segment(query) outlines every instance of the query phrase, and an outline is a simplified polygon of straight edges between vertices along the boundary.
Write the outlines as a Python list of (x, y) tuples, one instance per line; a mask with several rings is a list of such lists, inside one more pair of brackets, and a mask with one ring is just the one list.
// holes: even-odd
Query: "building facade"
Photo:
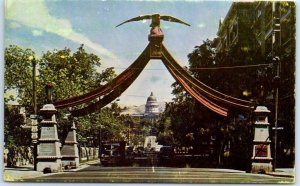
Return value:
[[(279, 166), (292, 166), (295, 159), (295, 92), (295, 53), (296, 41), (295, 37), (296, 29), (296, 19), (295, 2), (291, 1), (255, 1), (246, 3), (238, 2), (233, 2), (224, 20), (220, 20), (217, 35), (213, 42), (213, 47), (215, 47), (217, 53), (224, 51), (229, 51), (232, 47), (237, 46), (252, 52), (253, 55), (260, 55), (263, 61), (255, 61), (255, 64), (272, 63), (273, 57), (279, 57), (279, 65), (273, 62), (272, 74), (269, 78), (269, 81), (272, 82), (271, 87), (272, 92), (269, 93), (269, 105), (265, 105), (271, 110), (271, 125), (275, 124), (275, 107), (276, 87), (278, 87), (279, 93), (278, 103), (279, 107), (278, 114), (278, 126), (282, 127), (283, 131), (278, 131), (277, 146), (277, 162)], [(274, 136), (274, 131), (271, 131), (271, 136)], [(276, 140), (272, 139), (273, 143)]]
[(251, 9), (252, 3), (240, 3), (234, 2), (231, 6), (225, 18), (224, 19), (220, 19), (219, 24), (219, 28), (217, 34), (218, 37), (214, 40), (214, 45), (217, 51), (218, 52), (224, 50), (228, 50), (233, 46), (239, 42), (244, 46), (242, 47), (249, 47), (254, 44), (255, 40), (254, 41), (253, 37), (249, 37), (249, 33), (246, 31), (249, 30), (244, 28), (246, 27), (253, 22), (253, 11), (251, 11)]
[(283, 51), (286, 53), (291, 53), (292, 49), (295, 45), (294, 39), (295, 35), (295, 2), (265, 1), (258, 1), (256, 2), (233, 2), (225, 18), (219, 21), (219, 28), (217, 34), (217, 38), (214, 39), (214, 46), (217, 51), (228, 50), (233, 46), (239, 42), (240, 45), (246, 49), (255, 50), (261, 53), (264, 57), (278, 55), (279, 51)]

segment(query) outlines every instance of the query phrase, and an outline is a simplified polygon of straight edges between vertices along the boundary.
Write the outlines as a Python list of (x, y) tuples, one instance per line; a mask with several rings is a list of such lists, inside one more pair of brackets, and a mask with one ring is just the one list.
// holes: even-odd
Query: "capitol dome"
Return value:
[(158, 115), (159, 113), (159, 105), (156, 98), (153, 93), (152, 91), (151, 93), (147, 100), (145, 107), (145, 115)]
[(156, 96), (155, 98), (152, 91), (151, 94), (148, 98), (147, 101), (148, 102), (152, 101), (153, 102), (157, 102)]

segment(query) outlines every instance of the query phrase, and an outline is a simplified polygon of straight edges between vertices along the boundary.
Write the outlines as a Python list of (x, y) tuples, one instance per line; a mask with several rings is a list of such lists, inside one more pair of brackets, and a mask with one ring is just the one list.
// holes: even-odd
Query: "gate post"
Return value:
[(272, 161), (270, 145), (271, 142), (269, 133), (269, 129), (268, 114), (271, 112), (264, 106), (257, 106), (255, 111), (254, 112), (255, 116), (254, 129), (253, 152), (252, 161), (252, 167), (251, 172), (254, 173), (262, 173), (271, 172), (272, 170)]
[(37, 171), (47, 172), (57, 172), (61, 171), (61, 154), (60, 150), (61, 144), (59, 141), (58, 136), (56, 122), (57, 124), (55, 115), (57, 111), (54, 106), (53, 104), (47, 104), (43, 106), (43, 107), (40, 111), (40, 112), (43, 117), (43, 119), (40, 124), (41, 124), (41, 130), (38, 148), (37, 149)]
[(62, 163), (63, 167), (68, 168), (68, 167), (73, 168), (78, 168), (79, 166), (79, 156), (77, 144), (76, 135), (76, 130), (74, 118), (72, 118), (72, 126), (70, 131), (69, 131), (65, 140), (65, 144), (63, 146), (61, 151), (62, 157)]

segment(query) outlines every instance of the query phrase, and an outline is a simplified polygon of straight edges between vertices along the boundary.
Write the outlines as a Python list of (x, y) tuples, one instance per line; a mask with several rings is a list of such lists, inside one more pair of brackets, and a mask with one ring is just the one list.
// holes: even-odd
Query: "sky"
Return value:
[[(125, 70), (140, 54), (148, 44), (148, 37), (150, 21), (131, 22), (116, 28), (115, 26), (124, 21), (140, 15), (158, 13), (162, 15), (171, 15), (183, 20), (191, 25), (190, 27), (180, 24), (162, 21), (161, 26), (164, 33), (164, 44), (167, 48), (182, 66), (188, 66), (188, 60), (187, 55), (192, 52), (194, 47), (202, 44), (203, 40), (216, 38), (220, 17), (224, 18), (231, 5), (232, 1), (197, 1), (193, 0), (185, 1), (168, 0), (164, 1), (155, 0), (125, 1), (73, 0), (8, 0), (5, 5), (4, 40), (4, 47), (11, 45), (17, 45), (23, 48), (32, 48), (37, 54), (37, 58), (45, 52), (49, 50), (70, 48), (74, 53), (81, 44), (84, 44), (86, 50), (95, 54), (101, 58), (102, 66), (99, 70), (101, 71), (107, 67), (115, 67), (117, 75)], [(151, 60), (135, 82), (121, 95), (119, 103), (122, 105), (138, 105), (145, 104), (147, 98), (152, 91), (157, 98), (159, 102), (169, 101), (173, 98), (171, 84), (175, 81), (166, 69), (160, 60)]]

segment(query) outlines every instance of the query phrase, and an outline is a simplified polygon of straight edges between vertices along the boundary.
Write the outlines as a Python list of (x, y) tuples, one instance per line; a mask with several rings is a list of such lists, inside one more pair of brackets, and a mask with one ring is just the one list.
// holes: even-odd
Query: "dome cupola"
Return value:
[(157, 99), (154, 95), (152, 91), (151, 93), (147, 100), (145, 107), (145, 115), (154, 115), (152, 114), (156, 115), (159, 114), (159, 105), (157, 101)]
[(151, 102), (157, 102), (157, 100), (155, 96), (154, 96), (152, 91), (149, 97), (148, 96), (147, 102), (153, 101)]

